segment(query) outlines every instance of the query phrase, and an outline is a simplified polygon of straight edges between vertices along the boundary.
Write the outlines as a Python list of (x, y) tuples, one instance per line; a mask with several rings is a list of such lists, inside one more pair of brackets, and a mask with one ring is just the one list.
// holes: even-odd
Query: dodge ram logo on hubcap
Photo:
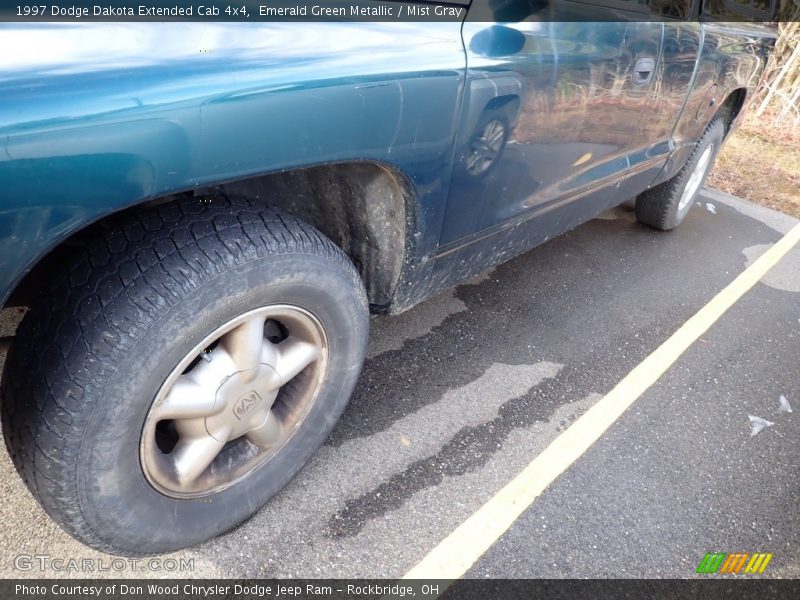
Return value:
[(235, 402), (233, 409), (234, 416), (241, 420), (262, 398), (254, 391), (250, 391)]

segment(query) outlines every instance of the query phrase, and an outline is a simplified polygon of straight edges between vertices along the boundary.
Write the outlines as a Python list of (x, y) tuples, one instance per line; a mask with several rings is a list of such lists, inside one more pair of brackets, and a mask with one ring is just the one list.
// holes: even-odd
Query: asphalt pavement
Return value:
[[(184, 571), (118, 562), (102, 576), (399, 577), (523, 469), (545, 447), (798, 221), (784, 215), (708, 190), (680, 228), (664, 234), (636, 224), (630, 211), (620, 207), (463, 285), (440, 294), (400, 316), (372, 318), (367, 362), (350, 406), (328, 442), (289, 486), (245, 524), (216, 540), (170, 556), (190, 565)], [(691, 577), (706, 551), (774, 553), (765, 577), (800, 577), (800, 362), (800, 249), (794, 248), (690, 349), (576, 462), (553, 483), (473, 567), (468, 577)], [(4, 452), (0, 456), (0, 575), (8, 577), (87, 576), (93, 572), (53, 569), (52, 559), (91, 558), (85, 565), (108, 568), (112, 558), (81, 546), (58, 528), (29, 495)], [(19, 312), (0, 312), (0, 336), (12, 334)], [(773, 423), (752, 437), (750, 415)], [(781, 395), (795, 411), (780, 410)]]

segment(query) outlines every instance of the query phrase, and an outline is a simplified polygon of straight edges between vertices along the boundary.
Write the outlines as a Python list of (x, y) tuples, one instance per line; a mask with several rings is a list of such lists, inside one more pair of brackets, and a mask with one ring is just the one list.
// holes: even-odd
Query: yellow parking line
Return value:
[(800, 240), (800, 224), (798, 224), (684, 324), (668, 339), (629, 373), (607, 394), (563, 432), (518, 475), (444, 539), (405, 575), (403, 579), (435, 579), (452, 580), (463, 576), (468, 570), (558, 476), (577, 460), (671, 365)]

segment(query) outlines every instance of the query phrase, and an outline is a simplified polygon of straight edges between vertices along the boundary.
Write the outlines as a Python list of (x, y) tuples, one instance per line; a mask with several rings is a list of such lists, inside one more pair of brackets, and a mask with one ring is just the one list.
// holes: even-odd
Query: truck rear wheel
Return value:
[(508, 138), (510, 129), (508, 118), (499, 110), (488, 110), (482, 116), (468, 146), (463, 162), (463, 172), (470, 177), (480, 178), (485, 177), (493, 170), (500, 160)]
[(722, 119), (716, 118), (708, 126), (683, 168), (672, 178), (644, 192), (637, 197), (635, 205), (635, 215), (639, 222), (664, 231), (677, 227), (684, 219), (697, 198), (704, 182), (714, 163), (724, 137), (725, 129)]
[(76, 538), (98, 549), (125, 554), (158, 553), (192, 545), (229, 530), (250, 516), (294, 476), (329, 434), (348, 401), (362, 365), (368, 326), (368, 306), (362, 282), (352, 264), (339, 248), (313, 228), (293, 218), (238, 199), (192, 200), (149, 208), (124, 217), (79, 247), (28, 313), (10, 350), (3, 379), (3, 424), (8, 450), (31, 491), (51, 516)]

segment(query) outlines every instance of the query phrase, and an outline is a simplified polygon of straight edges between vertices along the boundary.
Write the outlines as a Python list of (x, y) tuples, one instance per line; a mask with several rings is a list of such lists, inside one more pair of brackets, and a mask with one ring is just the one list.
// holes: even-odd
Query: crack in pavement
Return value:
[[(357, 535), (369, 521), (401, 507), (409, 498), (422, 489), (438, 485), (446, 477), (459, 476), (477, 469), (488, 463), (493, 454), (499, 451), (512, 429), (528, 426), (538, 421), (548, 421), (553, 412), (563, 404), (562, 400), (554, 394), (549, 395), (538, 388), (547, 384), (539, 383), (524, 394), (508, 400), (497, 409), (497, 416), (479, 424), (463, 426), (437, 453), (415, 461), (358, 498), (346, 500), (344, 508), (332, 515), (328, 522), (327, 536), (335, 539)], [(503, 375), (495, 364), (483, 377), (491, 382), (503, 381)], [(555, 374), (554, 364), (550, 369), (552, 378)], [(517, 366), (517, 371), (526, 369)]]

